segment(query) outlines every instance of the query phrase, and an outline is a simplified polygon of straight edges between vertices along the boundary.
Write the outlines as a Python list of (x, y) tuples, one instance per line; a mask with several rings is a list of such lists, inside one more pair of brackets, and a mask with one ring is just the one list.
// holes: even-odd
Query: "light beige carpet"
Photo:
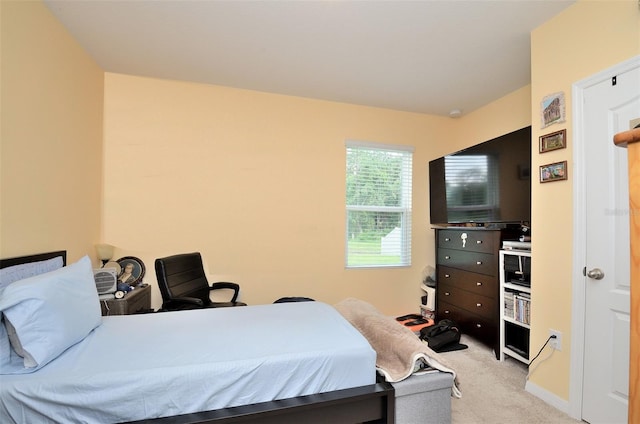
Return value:
[(468, 349), (453, 352), (441, 353), (458, 373), (462, 395), (461, 399), (452, 398), (452, 424), (574, 424), (581, 423), (524, 390), (526, 379), (527, 369), (525, 365), (513, 359), (507, 359), (503, 362), (497, 361), (491, 349), (464, 335), (460, 342), (469, 345)]

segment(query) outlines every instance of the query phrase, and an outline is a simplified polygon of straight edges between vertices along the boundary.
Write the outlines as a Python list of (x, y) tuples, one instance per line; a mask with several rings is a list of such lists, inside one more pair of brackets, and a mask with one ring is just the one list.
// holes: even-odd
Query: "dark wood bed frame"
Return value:
[[(376, 384), (347, 389), (235, 407), (145, 420), (134, 421), (131, 423), (177, 424), (236, 423), (284, 424), (354, 423), (395, 423), (395, 392), (393, 386), (379, 376)], [(61, 256), (66, 266), (66, 251), (51, 252), (5, 259), (0, 259), (0, 268), (45, 260)]]
[(0, 269), (5, 268), (11, 266), (19, 265), (29, 263), (42, 261), (58, 257), (62, 257), (63, 265), (66, 265), (66, 251), (56, 251), (44, 253), (25, 256), (14, 257), (10, 258), (0, 259)]

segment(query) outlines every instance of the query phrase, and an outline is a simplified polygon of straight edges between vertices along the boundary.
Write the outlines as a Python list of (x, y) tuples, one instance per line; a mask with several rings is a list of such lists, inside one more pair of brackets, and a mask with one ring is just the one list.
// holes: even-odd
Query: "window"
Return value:
[(413, 148), (404, 146), (391, 146), (365, 142), (347, 141), (346, 182), (346, 210), (347, 214), (346, 237), (346, 268), (368, 267), (411, 266), (411, 232), (412, 162)]

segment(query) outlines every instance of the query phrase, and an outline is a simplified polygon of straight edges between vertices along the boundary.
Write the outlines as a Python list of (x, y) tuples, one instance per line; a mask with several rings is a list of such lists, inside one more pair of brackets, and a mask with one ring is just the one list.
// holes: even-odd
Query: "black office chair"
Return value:
[[(198, 251), (193, 253), (181, 254), (156, 259), (155, 264), (156, 275), (163, 300), (162, 310), (168, 311), (217, 307), (247, 306), (237, 300), (240, 288), (238, 284), (230, 282), (217, 282), (210, 285), (205, 275), (201, 255)], [(229, 289), (233, 290), (232, 299), (228, 302), (212, 302), (209, 296), (210, 290)]]

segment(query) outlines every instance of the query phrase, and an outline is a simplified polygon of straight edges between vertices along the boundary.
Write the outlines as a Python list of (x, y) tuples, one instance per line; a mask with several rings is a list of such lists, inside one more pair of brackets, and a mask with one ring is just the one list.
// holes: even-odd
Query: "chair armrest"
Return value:
[(236, 302), (239, 292), (240, 287), (237, 283), (229, 282), (216, 282), (211, 285), (210, 290), (225, 289), (230, 289), (234, 291), (233, 298), (232, 296), (231, 302)]

